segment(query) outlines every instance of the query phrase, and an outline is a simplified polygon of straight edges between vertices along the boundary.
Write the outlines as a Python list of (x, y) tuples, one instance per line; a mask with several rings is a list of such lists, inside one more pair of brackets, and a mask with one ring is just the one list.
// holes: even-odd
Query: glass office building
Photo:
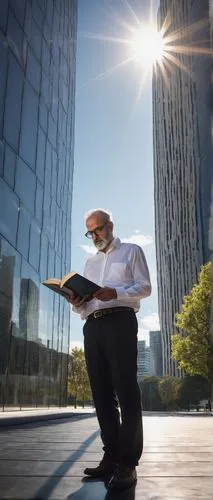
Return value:
[(70, 327), (70, 307), (64, 300), (41, 285), (41, 280), (54, 276), (60, 276), (70, 271), (71, 251), (71, 220), (73, 169), (75, 92), (77, 4), (76, 0), (5, 0), (0, 3), (0, 212), (0, 409), (33, 406), (65, 405), (67, 400), (67, 369)]
[[(154, 185), (157, 269), (160, 327), (161, 325), (163, 348), (163, 374), (178, 375), (179, 373), (171, 355), (171, 336), (175, 331), (175, 315), (180, 309), (184, 295), (188, 294), (195, 283), (202, 264), (210, 259), (209, 240), (209, 223), (211, 211), (211, 190), (213, 174), (212, 115), (213, 92), (212, 87), (212, 56), (207, 56), (196, 53), (186, 54), (173, 52), (178, 64), (170, 60), (166, 62), (164, 74), (158, 67), (153, 77), (153, 115), (154, 137)], [(210, 49), (211, 45), (211, 6), (208, 0), (182, 0), (175, 2), (168, 0), (161, 0), (158, 15), (159, 29), (166, 22), (168, 30), (165, 36), (175, 31), (174, 45), (189, 45)]]
[(137, 376), (138, 382), (142, 381), (145, 377), (150, 375), (151, 373), (150, 358), (150, 347), (145, 344), (147, 343), (143, 340), (139, 340), (137, 346)]
[(163, 367), (162, 346), (162, 335), (161, 331), (150, 331), (149, 333), (150, 347), (150, 359), (151, 373), (155, 376), (162, 377), (163, 375)]

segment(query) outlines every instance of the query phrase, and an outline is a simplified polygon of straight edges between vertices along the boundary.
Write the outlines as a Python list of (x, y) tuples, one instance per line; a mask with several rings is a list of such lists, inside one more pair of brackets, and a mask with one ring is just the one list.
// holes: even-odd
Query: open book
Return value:
[(78, 296), (83, 298), (87, 295), (86, 301), (91, 300), (94, 293), (102, 287), (75, 272), (71, 272), (63, 277), (62, 279), (52, 278), (43, 281), (42, 284), (46, 286), (51, 289), (51, 290), (64, 296), (71, 294), (73, 292)]

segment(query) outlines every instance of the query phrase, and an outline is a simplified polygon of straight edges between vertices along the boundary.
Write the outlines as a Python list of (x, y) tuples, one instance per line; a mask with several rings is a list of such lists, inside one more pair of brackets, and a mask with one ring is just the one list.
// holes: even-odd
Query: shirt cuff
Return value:
[(124, 287), (115, 287), (115, 288), (117, 295), (117, 299), (119, 300), (123, 298), (128, 297), (128, 295)]

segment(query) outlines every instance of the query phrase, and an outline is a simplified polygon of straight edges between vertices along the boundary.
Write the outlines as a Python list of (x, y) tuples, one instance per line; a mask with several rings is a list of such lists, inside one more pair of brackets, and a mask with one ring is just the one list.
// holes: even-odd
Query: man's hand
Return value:
[(88, 296), (82, 297), (84, 298), (75, 295), (74, 292), (70, 292), (72, 293), (66, 295), (65, 297), (69, 303), (70, 303), (75, 307), (79, 307), (84, 304)]
[(106, 302), (104, 301), (109, 301), (117, 298), (117, 293), (115, 289), (113, 288), (107, 287), (103, 287), (93, 294), (93, 298), (95, 298), (101, 301)]

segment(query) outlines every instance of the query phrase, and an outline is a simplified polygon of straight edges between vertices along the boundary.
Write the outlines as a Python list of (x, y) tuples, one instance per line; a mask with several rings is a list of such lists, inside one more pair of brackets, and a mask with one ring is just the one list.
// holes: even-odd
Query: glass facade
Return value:
[(71, 253), (71, 222), (74, 134), (77, 6), (76, 0), (4, 0), (0, 5), (0, 204), (0, 409), (58, 405), (67, 405), (67, 371), (70, 324), (70, 307), (64, 300), (41, 285), (42, 280), (52, 276), (60, 277), (70, 271)]
[[(212, 282), (213, 284), (213, 181), (212, 179), (211, 194), (211, 206), (209, 224), (209, 244), (210, 256), (212, 264), (211, 269), (212, 267), (212, 274), (211, 272)], [(213, 51), (213, 0), (210, 0), (209, 10), (210, 14), (210, 24), (211, 48)], [(210, 325), (212, 342), (213, 344), (213, 296), (212, 299), (211, 306), (210, 321)], [(212, 114), (211, 128), (213, 131), (213, 112)], [(212, 145), (213, 147), (213, 132), (211, 135)], [(213, 104), (213, 100), (212, 98), (212, 102)]]

